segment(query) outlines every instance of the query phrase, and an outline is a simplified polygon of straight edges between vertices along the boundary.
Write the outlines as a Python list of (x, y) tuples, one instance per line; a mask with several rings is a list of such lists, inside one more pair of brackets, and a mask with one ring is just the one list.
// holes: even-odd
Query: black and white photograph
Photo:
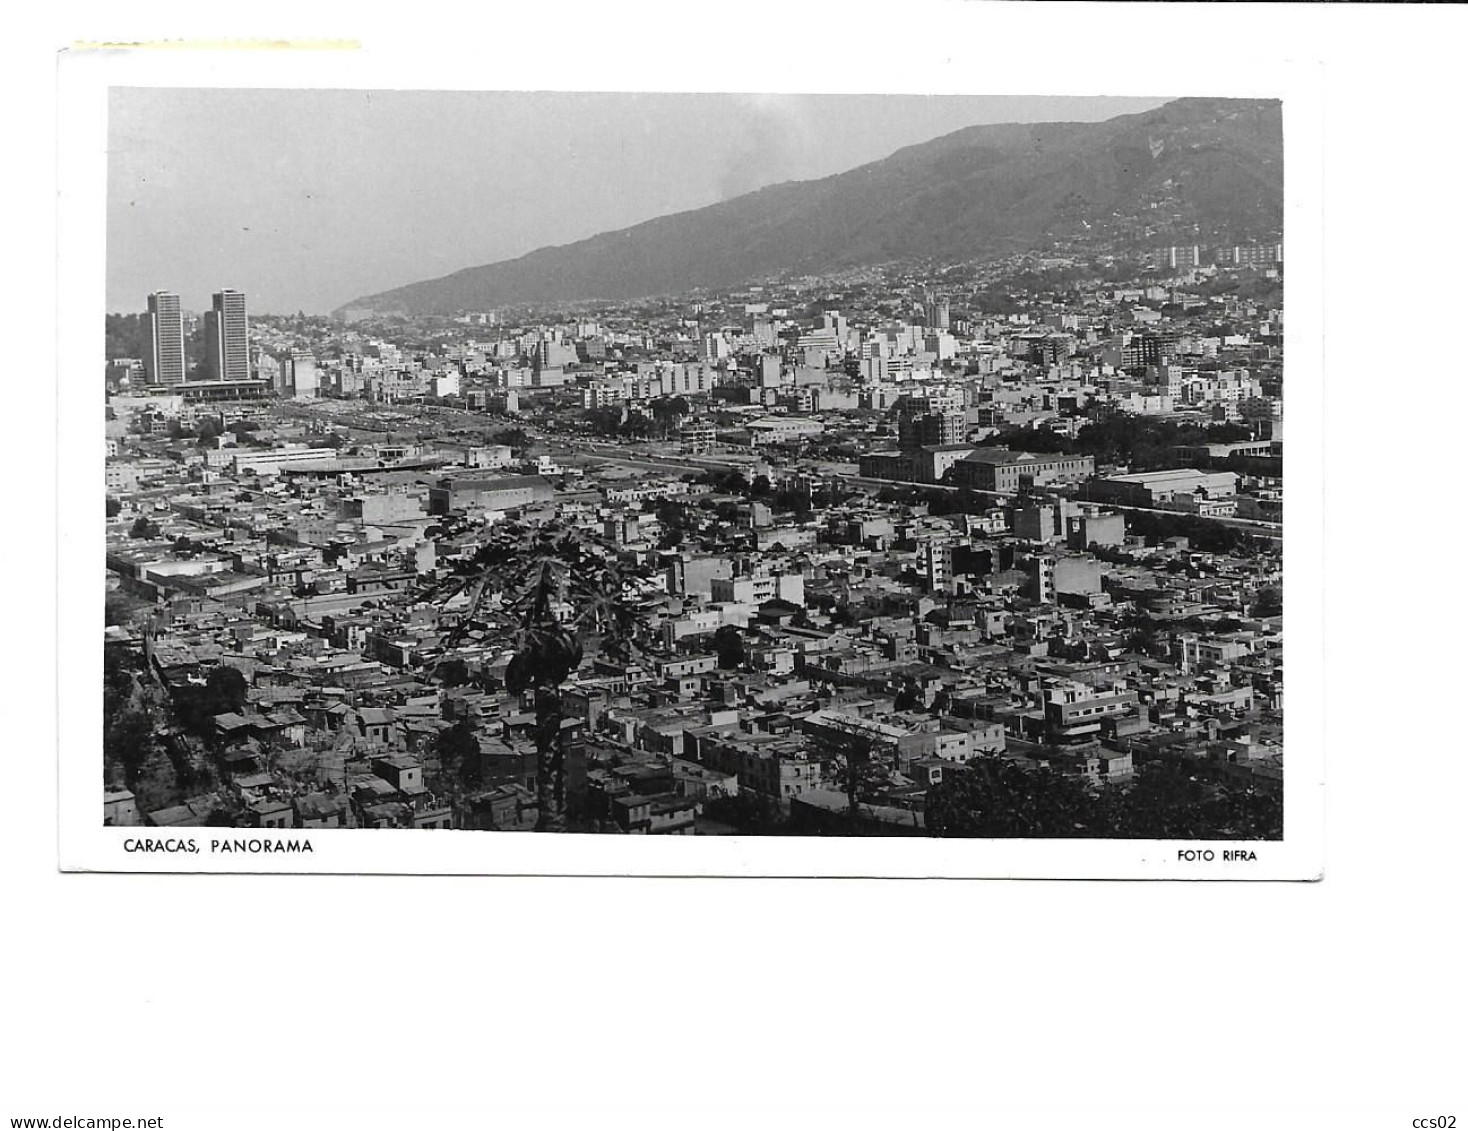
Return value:
[(604, 834), (609, 836), (1219, 842), (1241, 864), (1284, 836), (1285, 103), (1265, 98), (634, 93), (113, 86), (107, 92), (105, 396), (105, 567), (99, 820), (140, 856), (315, 854), (314, 830)]

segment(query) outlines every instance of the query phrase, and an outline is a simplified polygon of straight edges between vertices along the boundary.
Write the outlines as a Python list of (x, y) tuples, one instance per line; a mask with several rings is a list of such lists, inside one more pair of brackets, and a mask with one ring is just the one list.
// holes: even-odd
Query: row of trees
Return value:
[(146, 325), (147, 315), (142, 313), (132, 314), (109, 313), (105, 317), (105, 356), (109, 359), (131, 358), (138, 359), (144, 357), (147, 337)]
[(1095, 421), (1082, 426), (1074, 439), (1045, 429), (1005, 429), (981, 441), (981, 446), (999, 446), (1040, 453), (1091, 454), (1099, 463), (1125, 464), (1139, 470), (1173, 466), (1176, 461), (1174, 446), (1249, 440), (1253, 434), (1247, 424), (1221, 423), (1206, 427), (1194, 424), (1155, 420), (1128, 414), (1119, 414), (1102, 421)]
[(1048, 769), (1029, 769), (1003, 759), (979, 759), (926, 791), (925, 818), (928, 833), (939, 836), (972, 837), (1278, 840), (1283, 834), (1283, 813), (1280, 798), (1236, 786), (1203, 780), (1183, 766), (1153, 762), (1142, 767), (1130, 784), (1094, 789), (1080, 779)]
[(711, 470), (683, 477), (689, 482), (713, 487), (719, 493), (740, 495), (749, 499), (764, 502), (776, 511), (808, 514), (816, 507), (837, 506), (853, 497), (855, 492), (828, 480), (810, 493), (777, 487), (767, 475), (759, 474), (750, 479), (738, 471), (728, 470)]
[(186, 743), (162, 736), (168, 712), (158, 689), (146, 678), (145, 661), (140, 651), (130, 645), (111, 643), (104, 646), (103, 697), (103, 747), (104, 781), (108, 788), (125, 787), (134, 793), (139, 808), (146, 813), (178, 803), (183, 797), (209, 787), (213, 779), (207, 771), (192, 764)]
[(936, 516), (951, 514), (982, 514), (994, 508), (995, 502), (991, 496), (980, 494), (966, 487), (956, 491), (936, 490), (919, 486), (906, 487), (886, 486), (879, 490), (877, 497), (879, 502), (889, 505), (926, 505), (929, 513)]
[(666, 439), (674, 435), (691, 412), (690, 402), (680, 396), (660, 398), (651, 402), (646, 412), (636, 408), (624, 409), (618, 406), (609, 406), (588, 411), (586, 417), (597, 434), (635, 440), (657, 437)]
[(531, 445), (532, 439), (528, 432), (522, 427), (514, 426), (499, 429), (489, 434), (487, 439), (492, 443), (508, 446), (516, 453), (522, 453)]
[(1129, 511), (1126, 516), (1128, 533), (1142, 537), (1147, 545), (1154, 546), (1166, 538), (1183, 537), (1188, 539), (1189, 548), (1207, 553), (1230, 554), (1249, 553), (1257, 549), (1261, 539), (1244, 529), (1181, 512), (1167, 514), (1142, 511)]
[(122, 644), (109, 643), (104, 646), (103, 661), (103, 740), (104, 768), (110, 778), (131, 784), (152, 752), (153, 723), (139, 697), (136, 676), (141, 670), (141, 657), (136, 651)]

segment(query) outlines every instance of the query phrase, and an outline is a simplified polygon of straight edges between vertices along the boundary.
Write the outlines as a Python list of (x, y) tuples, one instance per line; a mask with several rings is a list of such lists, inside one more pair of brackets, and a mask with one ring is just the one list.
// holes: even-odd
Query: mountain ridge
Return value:
[(1282, 112), (1278, 101), (1186, 98), (1150, 110), (1093, 123), (1012, 123), (972, 126), (897, 150), (886, 157), (820, 179), (777, 183), (712, 205), (656, 217), (638, 224), (366, 296), (337, 308), (412, 313), (445, 313), (527, 302), (619, 300), (729, 286), (784, 273), (804, 274), (907, 259), (963, 259), (1037, 249), (1055, 238), (1109, 225), (1146, 224), (1151, 218), (1207, 236), (1222, 233), (1237, 241), (1268, 237), (1281, 229), (1283, 205)]

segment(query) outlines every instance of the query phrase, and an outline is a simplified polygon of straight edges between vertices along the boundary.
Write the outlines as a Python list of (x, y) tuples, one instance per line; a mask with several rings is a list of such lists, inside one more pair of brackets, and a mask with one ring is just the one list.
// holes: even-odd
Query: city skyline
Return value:
[[(317, 831), (393, 829), (721, 837), (1069, 838), (1240, 842), (1227, 859), (1257, 865), (1253, 842), (1282, 841), (1285, 765), (1283, 700), (1284, 328), (1282, 105), (1278, 100), (1192, 97), (1101, 121), (1002, 125), (953, 132), (845, 172), (348, 302), (328, 317), (259, 314), (246, 261), (219, 254), (210, 270), (231, 280), (185, 337), (187, 380), (166, 380), (158, 342), (182, 321), (176, 292), (152, 292), (150, 318), (106, 318), (106, 643), (102, 817), (105, 827), (250, 830), (241, 852), (310, 852)], [(521, 127), (544, 142), (533, 99)], [(219, 198), (209, 215), (253, 219)], [(600, 119), (640, 104), (612, 97)]]

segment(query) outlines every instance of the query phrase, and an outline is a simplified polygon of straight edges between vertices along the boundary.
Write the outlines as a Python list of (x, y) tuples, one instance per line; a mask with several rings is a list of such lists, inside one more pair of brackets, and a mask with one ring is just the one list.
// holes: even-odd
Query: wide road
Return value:
[(572, 456), (573, 460), (634, 467), (664, 472), (704, 472), (712, 470), (740, 470), (739, 465), (710, 462), (697, 463), (675, 458), (654, 456), (627, 452), (614, 452), (607, 449), (593, 449), (585, 452), (579, 452)]

